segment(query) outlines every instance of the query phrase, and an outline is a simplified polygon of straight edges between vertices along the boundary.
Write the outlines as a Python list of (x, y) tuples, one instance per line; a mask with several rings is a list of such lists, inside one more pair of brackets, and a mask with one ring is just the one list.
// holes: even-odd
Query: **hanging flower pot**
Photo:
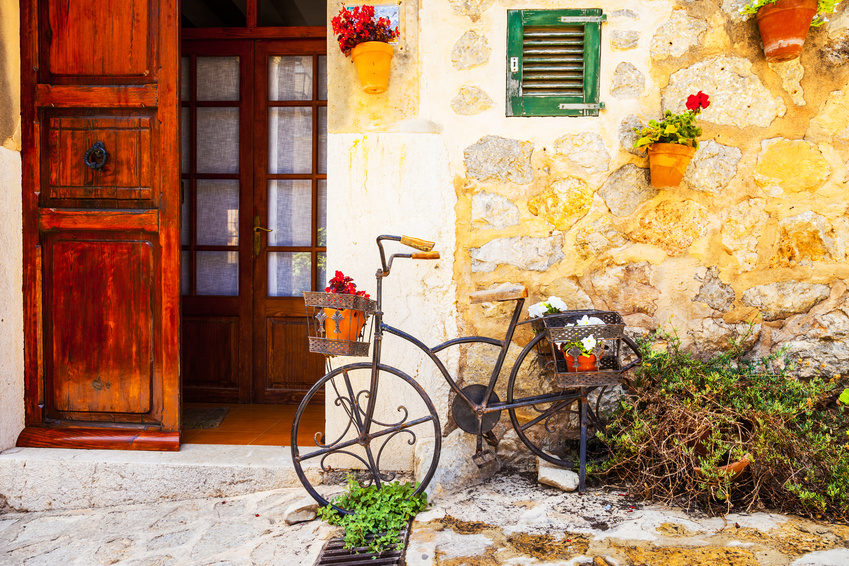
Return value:
[(351, 51), (351, 56), (357, 70), (360, 82), (365, 92), (371, 94), (381, 93), (387, 91), (390, 69), (390, 64), (393, 54), (393, 47), (387, 43), (376, 41), (369, 41), (357, 45)]
[(384, 17), (376, 18), (374, 6), (366, 5), (349, 8), (343, 6), (337, 16), (331, 19), (332, 28), (341, 50), (346, 56), (350, 55), (356, 67), (363, 90), (371, 95), (387, 91), (393, 48), (389, 43), (399, 37), (399, 27), (392, 28), (390, 20)]
[(807, 34), (813, 19), (817, 12), (817, 0), (780, 0), (763, 6), (757, 11), (756, 20), (759, 28), (766, 60), (770, 62), (779, 62), (791, 60), (799, 57)]
[(679, 185), (690, 162), (697, 148), (686, 145), (667, 143), (655, 143), (648, 147), (648, 152), (650, 167), (651, 185), (657, 187), (673, 187)]
[(326, 337), (329, 340), (338, 340), (357, 341), (359, 337), (365, 322), (365, 313), (359, 310), (353, 309), (345, 309), (323, 308), (326, 318), (324, 322)]
[(633, 146), (637, 148), (647, 147), (650, 164), (651, 185), (657, 187), (673, 187), (680, 184), (687, 167), (699, 145), (697, 138), (701, 135), (702, 129), (696, 123), (696, 118), (702, 110), (710, 106), (709, 96), (701, 91), (696, 94), (688, 96), (685, 111), (675, 114), (670, 110), (666, 110), (662, 121), (650, 120), (646, 127), (633, 129), (639, 136)]

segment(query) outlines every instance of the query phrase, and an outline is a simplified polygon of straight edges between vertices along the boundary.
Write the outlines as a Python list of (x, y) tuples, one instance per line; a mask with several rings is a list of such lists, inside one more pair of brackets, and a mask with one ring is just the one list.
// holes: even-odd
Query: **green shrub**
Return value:
[[(411, 483), (383, 483), (380, 489), (373, 485), (361, 486), (353, 474), (348, 474), (347, 479), (348, 483), (346, 492), (332, 500), (332, 503), (344, 509), (352, 510), (352, 514), (342, 514), (330, 506), (319, 508), (318, 515), (330, 524), (345, 527), (345, 548), (367, 547), (370, 552), (379, 553), (386, 549), (397, 546), (398, 533), (405, 528), (409, 520), (427, 507), (427, 497), (425, 493), (412, 495), (418, 486)], [(369, 541), (368, 536), (374, 537)]]
[[(803, 380), (791, 375), (792, 366), (783, 354), (755, 360), (746, 359), (740, 342), (733, 343), (728, 351), (703, 359), (681, 349), (679, 337), (661, 330), (639, 343), (644, 362), (628, 380), (629, 394), (623, 398), (602, 439), (614, 445), (614, 457), (601, 467), (600, 473), (620, 478), (632, 484), (635, 495), (688, 506), (696, 505), (713, 512), (767, 507), (817, 518), (826, 517), (844, 521), (849, 520), (849, 418), (846, 407), (838, 403), (837, 376), (829, 381), (819, 378)], [(738, 478), (717, 468), (745, 458), (752, 462)]]

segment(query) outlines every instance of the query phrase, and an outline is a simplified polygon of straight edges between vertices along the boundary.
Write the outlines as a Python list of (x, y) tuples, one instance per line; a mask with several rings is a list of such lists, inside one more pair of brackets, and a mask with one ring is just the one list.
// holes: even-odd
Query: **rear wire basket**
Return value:
[(303, 292), (307, 312), (309, 333), (309, 348), (311, 352), (332, 356), (368, 356), (372, 330), (371, 316), (376, 311), (376, 301), (361, 296), (346, 294), (315, 292)]
[[(532, 320), (532, 327), (536, 333), (545, 332), (547, 336), (537, 343), (537, 352), (540, 365), (555, 372), (557, 385), (564, 388), (591, 387), (616, 384), (620, 382), (624, 365), (621, 356), (628, 354), (631, 349), (621, 347), (624, 335), (624, 323), (620, 315), (615, 311), (575, 310), (547, 315)], [(579, 341), (591, 335), (603, 346), (598, 362), (598, 372), (575, 372), (567, 367), (567, 360), (560, 348), (562, 344)], [(604, 325), (577, 325), (578, 320), (585, 316), (595, 317), (604, 321)]]

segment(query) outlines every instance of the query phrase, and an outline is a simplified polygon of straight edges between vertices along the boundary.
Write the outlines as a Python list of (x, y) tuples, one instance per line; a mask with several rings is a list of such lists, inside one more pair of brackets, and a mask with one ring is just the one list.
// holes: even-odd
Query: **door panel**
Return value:
[(156, 68), (154, 61), (154, 49), (159, 30), (153, 25), (160, 5), (166, 12), (171, 1), (155, 0), (99, 0), (95, 2), (85, 2), (62, 0), (41, 2), (42, 21), (46, 22), (44, 43), (46, 63), (44, 67), (55, 80), (59, 76), (86, 76), (95, 78), (100, 82), (129, 77), (146, 82), (151, 81), (153, 72)]
[(66, 235), (48, 238), (45, 247), (46, 278), (50, 292), (47, 304), (46, 325), (50, 330), (50, 375), (57, 377), (51, 381), (49, 409), (59, 412), (101, 412), (142, 414), (150, 412), (154, 365), (153, 360), (154, 298), (153, 294), (154, 250), (150, 241), (108, 240), (109, 234), (102, 234), (93, 239), (67, 239)]
[[(107, 0), (95, 3), (39, 0), (21, 3), (24, 195), (24, 256), (26, 427), (18, 439), (18, 446), (176, 450), (179, 446), (179, 260), (179, 157), (174, 149), (178, 143), (178, 8), (176, 0)], [(103, 144), (106, 153), (89, 153), (89, 164), (84, 164), (87, 152), (97, 141)]]

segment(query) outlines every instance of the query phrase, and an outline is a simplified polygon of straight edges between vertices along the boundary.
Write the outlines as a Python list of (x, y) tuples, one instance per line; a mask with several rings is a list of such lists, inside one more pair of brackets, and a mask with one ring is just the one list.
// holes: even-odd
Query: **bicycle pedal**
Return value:
[(491, 450), (487, 449), (488, 450), (482, 450), (473, 455), (472, 459), (478, 468), (481, 468), (490, 463), (496, 460), (496, 456)]

